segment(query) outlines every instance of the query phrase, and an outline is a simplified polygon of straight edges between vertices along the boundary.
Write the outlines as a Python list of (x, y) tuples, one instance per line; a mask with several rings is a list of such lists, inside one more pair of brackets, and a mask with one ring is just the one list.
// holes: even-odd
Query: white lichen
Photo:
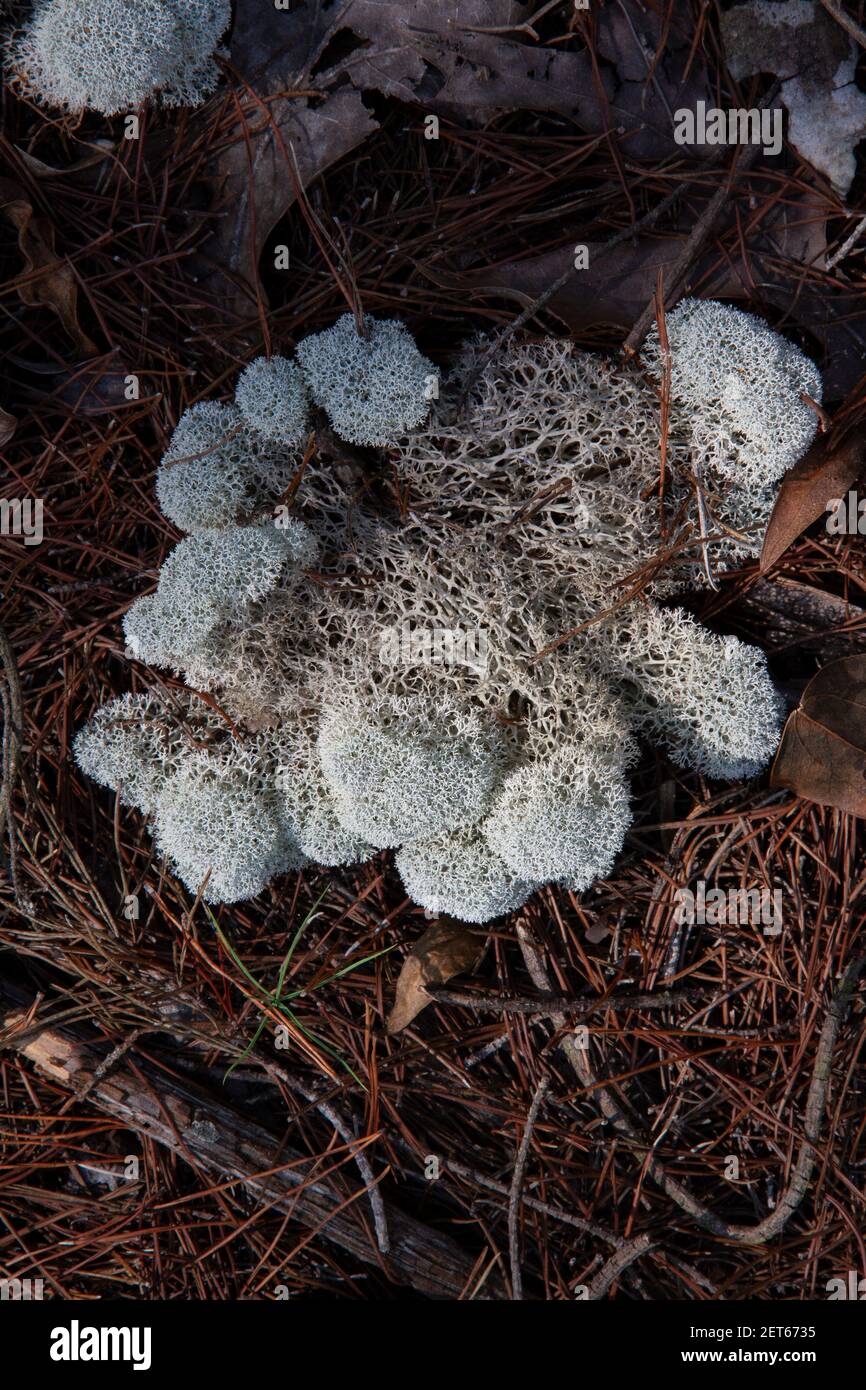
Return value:
[(323, 772), (332, 794), (339, 821), (348, 829), (378, 847), (394, 847), (409, 839), (430, 837), (478, 820), (489, 803), (504, 764), (504, 749), (496, 728), (469, 710), (439, 708), (423, 699), (394, 699), (372, 717), (359, 707), (326, 712), (320, 728), (318, 747)]
[(125, 803), (136, 807), (146, 814), (152, 814), (172, 768), (172, 724), (162, 703), (151, 694), (127, 694), (107, 702), (78, 733), (74, 742), (74, 751), (77, 764), (84, 773), (100, 784), (116, 792)]
[(239, 407), (213, 401), (201, 401), (183, 413), (157, 472), (156, 493), (162, 513), (181, 530), (190, 533), (232, 526), (250, 517), (257, 508), (275, 502), (287, 486), (298, 461), (283, 444), (269, 441), (252, 431)]
[(151, 693), (125, 694), (106, 702), (76, 736), (73, 747), (77, 764), (88, 776), (117, 793), (124, 803), (136, 807), (148, 816), (154, 814), (160, 796), (169, 781), (195, 755), (224, 739), (227, 727), (207, 704), (191, 692), (184, 691), (163, 695)]
[(753, 776), (769, 762), (778, 743), (785, 705), (773, 686), (764, 652), (733, 637), (712, 634), (684, 610), (635, 604), (624, 614), (606, 647), (612, 675), (620, 681), (631, 710), (635, 729), (663, 744), (676, 764), (696, 769), (711, 778), (732, 779)]
[(297, 356), (313, 400), (325, 410), (336, 433), (350, 443), (382, 446), (396, 442), (403, 434), (421, 424), (427, 415), (438, 377), (435, 367), (418, 350), (410, 334), (399, 321), (366, 318), (366, 337), (360, 337), (353, 315), (345, 313), (330, 329), (308, 336), (298, 344)]
[(135, 658), (157, 664), (174, 665), (191, 655), (204, 643), (216, 627), (274, 589), (284, 579), (315, 562), (317, 544), (308, 527), (298, 519), (289, 517), (279, 526), (268, 524), (199, 532), (180, 541), (164, 563), (156, 592), (136, 601), (125, 616), (124, 629), (128, 646)]
[(281, 824), (274, 801), (263, 794), (258, 786), (240, 773), (219, 775), (205, 766), (195, 765), (185, 768), (168, 781), (159, 798), (156, 811), (155, 837), (158, 850), (164, 854), (192, 894), (201, 891), (206, 901), (231, 903), (257, 895), (275, 875), (302, 867), (307, 860)]
[(433, 914), (446, 914), (470, 923), (483, 923), (522, 906), (538, 885), (518, 878), (496, 854), (478, 830), (470, 828), (404, 845), (396, 855), (396, 864), (406, 891), (414, 901)]
[[(806, 453), (816, 434), (818, 415), (802, 398), (804, 394), (819, 404), (823, 385), (817, 368), (796, 346), (753, 315), (714, 301), (683, 300), (666, 318), (671, 355), (671, 394), (677, 410), (691, 420), (693, 441), (705, 463), (733, 485), (756, 496), (778, 482), (787, 469)], [(652, 334), (644, 353), (651, 365), (657, 361), (657, 334)]]
[(9, 52), (9, 64), (27, 92), (45, 104), (77, 114), (90, 109), (108, 115), (133, 111), (157, 93), (168, 104), (198, 104), (213, 90), (220, 75), (213, 54), (231, 19), (231, 0), (39, 0), (22, 32), (14, 37)]
[(517, 768), (507, 776), (481, 829), (489, 845), (514, 874), (527, 881), (548, 882), (566, 878), (583, 889), (609, 872), (622, 845), (631, 821), (629, 790), (622, 767), (629, 740), (626, 732), (619, 743), (564, 743), (546, 758)]
[(263, 760), (271, 769), (279, 813), (291, 837), (311, 860), (328, 867), (354, 864), (365, 861), (376, 853), (374, 846), (344, 826), (338, 815), (337, 806), (323, 772), (316, 745), (317, 725), (308, 719), (300, 719), (275, 731), (267, 731), (260, 736)]
[[(662, 377), (656, 334), (651, 334), (643, 351), (644, 373), (574, 350), (566, 340), (511, 345), (474, 380), (483, 342), (470, 345), (460, 357), (427, 426), (398, 443), (396, 466), (414, 515), (438, 534), (449, 520), (471, 530), (473, 542), (499, 550), (504, 536), (515, 549), (533, 555), (535, 571), (546, 583), (569, 573), (590, 600), (655, 558), (662, 545), (659, 507), (647, 505), (647, 491), (658, 472), (660, 419), (654, 380)], [(699, 462), (710, 533), (706, 550), (716, 571), (758, 550), (780, 476), (808, 448), (817, 433), (818, 415), (800, 398), (803, 391), (819, 403), (822, 392), (820, 373), (795, 345), (752, 316), (715, 302), (687, 301), (667, 314), (673, 386), (665, 499), (666, 517), (679, 517), (683, 533), (700, 531), (692, 469)], [(658, 593), (703, 582), (701, 556), (691, 544), (665, 566), (650, 588)], [(474, 379), (461, 417), (451, 419), (453, 400), (462, 396), (469, 380)]]
[[(169, 554), (155, 592), (137, 600), (125, 618), (127, 641), (140, 660), (171, 666), (196, 690), (212, 692), (233, 726), (219, 720), (203, 740), (171, 733), (187, 719), (131, 704), (132, 737), (108, 710), (80, 738), (80, 765), (157, 817), (157, 842), (190, 889), (229, 901), (257, 892), (274, 875), (307, 859), (326, 866), (357, 864), (390, 847), (408, 893), (425, 909), (480, 923), (520, 906), (539, 884), (554, 882), (580, 893), (611, 871), (631, 822), (627, 775), (641, 737), (664, 747), (675, 764), (713, 778), (750, 777), (765, 767), (778, 742), (782, 707), (760, 650), (709, 631), (669, 599), (711, 567), (716, 572), (756, 547), (783, 468), (809, 447), (816, 419), (800, 394), (820, 400), (820, 377), (800, 351), (756, 319), (725, 306), (687, 302), (668, 313), (673, 383), (663, 521), (659, 504), (659, 354), (651, 340), (638, 367), (615, 365), (556, 341), (509, 345), (469, 383), (484, 344), (467, 347), (425, 425), (394, 443), (387, 456), (400, 488), (401, 515), (385, 516), (366, 498), (363, 476), (342, 477), (318, 457), (307, 459), (289, 509), (236, 526), (237, 510), (253, 503), (267, 468), (265, 452), (246, 476), (250, 436), (267, 443), (235, 406), (194, 407), (172, 445), (173, 469), (194, 466), (180, 451), (201, 442), (214, 463), (199, 520), (220, 513), (220, 525), (197, 530)], [(372, 400), (367, 349), (346, 319), (320, 359), (342, 387), (330, 404), (310, 386), (338, 429), (339, 412)], [(712, 530), (697, 546), (696, 469)], [(469, 385), (465, 413), (456, 419), (449, 405)]]
[(309, 403), (304, 378), (298, 366), (284, 357), (276, 356), (271, 358), (258, 357), (245, 368), (238, 381), (235, 394), (236, 404), (247, 424), (266, 440), (287, 445), (299, 445), (306, 432)]

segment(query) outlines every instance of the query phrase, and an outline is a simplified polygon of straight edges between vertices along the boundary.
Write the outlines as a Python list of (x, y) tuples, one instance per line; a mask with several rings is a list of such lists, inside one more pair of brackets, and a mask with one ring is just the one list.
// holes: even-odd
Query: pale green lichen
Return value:
[[(267, 450), (248, 463), (254, 409), (204, 403), (185, 416), (171, 451), (203, 443), (209, 456), (207, 500), (195, 519), (222, 518), (183, 540), (164, 564), (156, 592), (139, 599), (126, 616), (127, 641), (138, 659), (173, 667), (198, 689), (213, 691), (236, 728), (208, 727), (205, 750), (173, 731), (178, 717), (138, 696), (100, 711), (76, 742), (80, 766), (155, 818), (157, 843), (191, 891), (230, 901), (259, 891), (274, 875), (305, 863), (354, 864), (392, 846), (406, 891), (424, 908), (480, 923), (519, 906), (541, 883), (563, 883), (578, 893), (611, 871), (631, 822), (627, 776), (640, 736), (662, 745), (676, 764), (714, 778), (749, 777), (766, 765), (778, 741), (782, 708), (760, 650), (709, 632), (684, 610), (661, 605), (702, 574), (703, 559), (665, 534), (672, 558), (659, 569), (658, 448), (657, 347), (651, 342), (639, 367), (618, 367), (555, 340), (510, 345), (469, 382), (483, 344), (469, 345), (445, 386), (452, 398), (469, 385), (465, 415), (455, 419), (446, 402), (421, 405), (421, 356), (397, 391), (393, 370), (379, 371), (350, 318), (337, 325), (323, 353), (316, 334), (299, 353), (311, 392), (347, 439), (391, 441), (388, 460), (405, 499), (400, 518), (379, 516), (324, 464), (308, 461), (293, 503), (268, 516)], [(667, 315), (673, 357), (668, 508), (689, 538), (696, 528), (691, 470), (699, 460), (707, 506), (721, 525), (705, 546), (714, 568), (755, 549), (782, 468), (808, 448), (816, 424), (800, 393), (820, 398), (820, 380), (811, 362), (766, 326), (724, 306), (684, 304)], [(294, 369), (252, 366), (243, 391), (267, 397), (267, 430), (289, 448), (301, 411)], [(649, 575), (640, 597), (623, 602), (623, 584), (643, 568)], [(388, 349), (412, 363), (414, 347), (402, 327)], [(172, 468), (194, 466), (175, 452)], [(254, 511), (236, 525), (240, 504)], [(472, 660), (459, 647), (472, 638)]]

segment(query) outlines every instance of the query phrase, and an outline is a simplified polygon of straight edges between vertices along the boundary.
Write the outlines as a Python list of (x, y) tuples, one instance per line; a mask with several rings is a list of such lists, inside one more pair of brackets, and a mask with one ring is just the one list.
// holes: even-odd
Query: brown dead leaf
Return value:
[[(631, 2), (592, 7), (597, 53), (613, 67), (615, 92), (609, 108), (610, 120), (597, 128), (617, 128), (631, 132), (623, 144), (629, 158), (659, 161), (669, 152), (673, 126), (672, 111), (684, 108), (694, 109), (699, 100), (708, 100), (709, 80), (702, 53), (696, 49), (687, 13), (678, 13), (680, 7)], [(712, 158), (712, 149), (703, 143), (676, 147), (677, 152), (698, 160)]]
[[(682, 246), (676, 239), (646, 236), (635, 245), (623, 244), (602, 256), (600, 243), (587, 243), (588, 267), (573, 275), (549, 301), (548, 308), (575, 334), (599, 324), (631, 327), (655, 289), (659, 272), (674, 262)], [(493, 294), (515, 300), (522, 309), (533, 303), (574, 263), (574, 246), (570, 245), (542, 255), (450, 277), (440, 273), (434, 277), (459, 293), (469, 292), (482, 296)]]
[(808, 684), (797, 709), (789, 716), (769, 780), (772, 787), (789, 789), (805, 799), (861, 817), (866, 816), (866, 655), (854, 655), (829, 663)]
[(1, 408), (0, 409), (0, 449), (12, 438), (18, 423), (15, 417)]
[(866, 463), (866, 439), (858, 435), (847, 439), (835, 449), (830, 449), (828, 436), (819, 437), (804, 458), (789, 471), (784, 478), (766, 530), (760, 561), (760, 568), (763, 573), (773, 566), (795, 540), (819, 517), (824, 514), (833, 499), (843, 497), (860, 475)]
[[(228, 273), (227, 302), (239, 312), (249, 312), (250, 302), (242, 284), (257, 285), (259, 258), (277, 221), (295, 204), (298, 183), (305, 190), (320, 174), (363, 142), (379, 125), (362, 101), (362, 91), (374, 90), (407, 102), (423, 101), (425, 110), (445, 112), (468, 102), (483, 116), (498, 101), (509, 101), (496, 77), (504, 65), (490, 64), (491, 54), (507, 54), (512, 66), (522, 46), (483, 30), (519, 22), (513, 0), (352, 0), (332, 8), (304, 3), (291, 11), (263, 7), (260, 0), (237, 0), (230, 59), (242, 82), (237, 95), (245, 107), (244, 126), (220, 156), (214, 171), (220, 202), (228, 210), (208, 254)], [(589, 68), (583, 54), (579, 84), (574, 56), (532, 49), (523, 55), (523, 73), (537, 102), (550, 105), (567, 98), (573, 107), (578, 89), (586, 92)], [(533, 105), (524, 89), (513, 105)], [(477, 54), (473, 63), (463, 57), (470, 49)]]
[[(602, 323), (630, 329), (654, 295), (660, 271), (666, 282), (683, 246), (678, 236), (647, 233), (606, 251), (603, 242), (586, 241), (588, 266), (574, 273), (546, 306), (561, 319), (572, 334), (579, 334)], [(480, 295), (494, 294), (513, 299), (523, 308), (532, 303), (574, 265), (576, 236), (568, 244), (537, 256), (452, 275), (428, 267), (426, 273), (441, 287)], [(826, 250), (825, 226), (813, 202), (805, 195), (791, 205), (772, 210), (759, 231), (773, 257), (795, 266), (821, 267)], [(748, 264), (733, 253), (722, 262), (713, 251), (698, 260), (691, 277), (702, 282), (701, 297), (741, 299), (744, 283), (748, 283)], [(786, 311), (796, 316), (789, 289)], [(808, 326), (820, 336), (820, 331), (811, 319)], [(693, 223), (684, 223), (683, 237)]]
[[(776, 209), (762, 222), (758, 235), (749, 239), (747, 252), (735, 256), (730, 267), (746, 286), (752, 281), (756, 261), (760, 264), (763, 293), (785, 321), (797, 326), (818, 344), (820, 354), (810, 353), (821, 366), (825, 400), (844, 399), (861, 383), (866, 352), (866, 310), (862, 297), (841, 287), (835, 276), (822, 278), (827, 268), (827, 204), (820, 194), (805, 189)], [(801, 265), (819, 273), (818, 277), (798, 274)], [(730, 297), (739, 297), (741, 290), (732, 290)]]
[(772, 73), (781, 80), (780, 98), (788, 109), (787, 138), (802, 156), (828, 177), (839, 194), (845, 197), (856, 174), (855, 151), (866, 123), (866, 99), (853, 82), (859, 52), (844, 28), (819, 5), (793, 7), (790, 19), (781, 24), (774, 12), (755, 0), (724, 10), (720, 17), (721, 35), (731, 73), (738, 81), (759, 74)]
[[(629, 158), (663, 158), (683, 150), (674, 143), (669, 107), (709, 96), (705, 73), (688, 37), (674, 21), (650, 82), (646, 76), (647, 54), (658, 40), (660, 21), (632, 0), (600, 12), (594, 22), (595, 41), (605, 61), (595, 68), (589, 51), (564, 51), (544, 46), (531, 24), (529, 8), (512, 0), (349, 0), (329, 7), (307, 3), (279, 12), (257, 0), (237, 0), (229, 63), (242, 80), (236, 92), (244, 107), (244, 125), (219, 157), (214, 174), (225, 215), (209, 252), (230, 275), (224, 292), (238, 312), (250, 311), (250, 299), (241, 282), (256, 286), (259, 257), (277, 221), (289, 210), (297, 196), (289, 159), (296, 158), (303, 188), (379, 128), (362, 99), (362, 93), (374, 92), (468, 124), (484, 124), (502, 110), (525, 109), (561, 113), (592, 134), (612, 130)], [(697, 157), (707, 156), (705, 146), (689, 150)]]
[[(866, 309), (861, 297), (834, 290), (823, 283), (812, 293), (808, 279), (801, 284), (797, 268), (804, 265), (821, 271), (826, 259), (826, 219), (814, 197), (806, 193), (779, 208), (771, 208), (748, 244), (748, 258), (737, 253), (739, 244), (722, 260), (713, 251), (701, 258), (691, 272), (692, 281), (700, 281), (702, 297), (741, 300), (752, 275), (755, 257), (762, 258), (765, 294), (780, 312), (818, 341), (826, 399), (844, 398), (861, 382), (866, 351)], [(667, 277), (683, 245), (676, 236), (662, 237), (650, 234), (601, 254), (603, 243), (587, 241), (589, 267), (574, 274), (547, 305), (575, 335), (601, 324), (631, 328), (653, 295), (660, 267)], [(492, 294), (511, 298), (525, 308), (574, 264), (575, 236), (567, 245), (538, 256), (453, 275), (427, 266), (423, 272), (442, 289), (479, 295)], [(695, 217), (700, 217), (700, 204), (695, 200)], [(693, 224), (685, 222), (683, 234)]]
[(797, 646), (818, 652), (823, 660), (828, 661), (866, 647), (866, 610), (830, 593), (785, 577), (772, 580), (759, 578), (739, 600), (739, 608), (759, 633), (764, 648)]
[(59, 367), (51, 363), (37, 363), (10, 354), (9, 361), (43, 383), (44, 389), (29, 392), (39, 403), (42, 410), (52, 402), (70, 407), (77, 416), (94, 416), (116, 413), (119, 409), (132, 408), (151, 398), (144, 394), (144, 384), (140, 383), (141, 397), (129, 398), (125, 392), (129, 376), (118, 352), (114, 350), (106, 355), (67, 367)]
[(72, 176), (101, 165), (114, 154), (115, 146), (113, 142), (106, 139), (97, 139), (87, 143), (90, 147), (89, 152), (74, 162), (64, 167), (58, 167), (48, 164), (21, 147), (14, 145), (15, 153), (31, 174), (40, 179), (52, 179)]
[(11, 179), (0, 179), (0, 212), (17, 230), (19, 248), (25, 261), (25, 270), (16, 288), (23, 303), (29, 306), (43, 305), (53, 310), (83, 356), (96, 355), (97, 348), (80, 327), (77, 313), (78, 287), (70, 265), (56, 255), (54, 227), (47, 219), (34, 213), (31, 201), (23, 188)]
[[(306, 189), (320, 173), (355, 148), (378, 126), (363, 104), (360, 94), (346, 86), (315, 107), (298, 100), (276, 100), (270, 103), (270, 123), (250, 139), (249, 159), (243, 138), (229, 147), (220, 158), (216, 175), (221, 201), (229, 209), (211, 246), (208, 253), (225, 269), (254, 286), (257, 281), (260, 256), (274, 228), (296, 200), (294, 174), (302, 189)], [(234, 281), (225, 301), (241, 312), (250, 302)]]
[(443, 984), (457, 974), (472, 972), (480, 962), (486, 947), (486, 935), (448, 917), (442, 917), (429, 927), (414, 945), (403, 964), (397, 983), (395, 1003), (387, 1022), (387, 1033), (396, 1034), (408, 1025), (432, 1000), (425, 987), (429, 984)]

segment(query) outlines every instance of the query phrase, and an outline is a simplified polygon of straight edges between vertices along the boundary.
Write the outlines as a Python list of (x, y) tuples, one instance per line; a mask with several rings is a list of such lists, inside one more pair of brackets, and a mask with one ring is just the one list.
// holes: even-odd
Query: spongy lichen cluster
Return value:
[(76, 114), (90, 109), (108, 115), (132, 111), (156, 94), (167, 105), (197, 105), (214, 89), (220, 73), (213, 55), (231, 20), (231, 0), (39, 0), (23, 30), (13, 36), (8, 53), (9, 66), (28, 92), (44, 103)]
[[(156, 696), (126, 697), (98, 713), (76, 742), (81, 767), (153, 817), (156, 843), (191, 891), (225, 902), (251, 896), (277, 874), (308, 862), (350, 865), (392, 848), (407, 893), (426, 909), (479, 923), (520, 906), (544, 882), (581, 892), (610, 871), (631, 823), (628, 775), (642, 738), (663, 746), (674, 762), (713, 778), (749, 777), (764, 767), (778, 741), (781, 707), (761, 651), (708, 630), (672, 601), (680, 589), (756, 550), (781, 471), (811, 443), (821, 386), (813, 364), (761, 322), (723, 305), (688, 302), (667, 315), (671, 353), (671, 407), (666, 486), (659, 505), (659, 348), (652, 340), (636, 365), (618, 366), (553, 339), (512, 345), (482, 363), (483, 342), (468, 345), (439, 391), (429, 389), (432, 370), (403, 327), (368, 320), (365, 338), (349, 318), (301, 343), (295, 362), (262, 359), (245, 370), (234, 406), (203, 402), (181, 420), (160, 471), (157, 493), (168, 516), (190, 532), (166, 560), (156, 590), (137, 601), (126, 616), (127, 642), (137, 657), (176, 672), (194, 692), (182, 712), (161, 707)], [(333, 431), (355, 444), (378, 445), (398, 506), (368, 503), (304, 445), (310, 400), (326, 412)]]
[(331, 328), (302, 340), (297, 354), (314, 400), (326, 410), (336, 432), (348, 442), (376, 447), (388, 444), (422, 423), (439, 379), (431, 363), (420, 354), (400, 321), (368, 319), (365, 337), (358, 332), (352, 315), (344, 314)]

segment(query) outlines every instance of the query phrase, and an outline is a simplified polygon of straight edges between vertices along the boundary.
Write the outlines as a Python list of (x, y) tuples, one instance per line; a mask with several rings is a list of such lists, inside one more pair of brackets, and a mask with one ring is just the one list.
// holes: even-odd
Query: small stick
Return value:
[(538, 1084), (531, 1103), (515, 1164), (509, 1197), (508, 1222), (510, 1263), (511, 1267), (512, 1297), (514, 1301), (522, 1301), (523, 1296), (522, 1281), (519, 1253), (519, 1210), (522, 1186), (533, 1130), (541, 1107), (549, 1089), (550, 1081), (546, 1076)]
[(602, 1299), (616, 1279), (636, 1260), (648, 1251), (654, 1248), (648, 1234), (642, 1234), (625, 1243), (612, 1254), (593, 1279), (588, 1287), (587, 1300), (592, 1301)]
[(866, 228), (866, 216), (864, 216), (841, 246), (827, 261), (825, 267), (827, 271), (834, 269), (837, 264), (845, 258)]
[[(618, 1249), (624, 1240), (594, 1223), (573, 1215), (536, 1198), (524, 1195), (522, 1199), (523, 1206), (598, 1239)], [(503, 1184), (478, 1171), (448, 1158), (446, 1165), (446, 1172), (452, 1172), (500, 1196), (509, 1197), (509, 1189)]]
[(581, 998), (565, 996), (553, 996), (547, 1000), (537, 1000), (523, 997), (501, 998), (482, 993), (453, 990), (432, 984), (425, 987), (427, 992), (439, 1003), (472, 1008), (480, 1012), (546, 1016), (563, 1011), (583, 1017), (602, 1009), (619, 1007), (649, 1010), (661, 1010), (691, 999), (703, 991), (698, 987), (652, 994), (614, 995), (597, 998)]
[(177, 457), (166, 462), (162, 462), (161, 467), (168, 471), (178, 465), (200, 460), (218, 452), (227, 444), (242, 433), (245, 425), (238, 425), (226, 434), (221, 436), (211, 445), (206, 448), (195, 453)]
[[(761, 147), (755, 144), (747, 147), (739, 146), (726, 179), (722, 182), (687, 238), (670, 272), (670, 282), (666, 298), (667, 307), (671, 307), (681, 296), (688, 273), (714, 231), (731, 197), (733, 186), (737, 178), (748, 171), (756, 161)], [(623, 350), (626, 356), (633, 356), (638, 351), (654, 319), (656, 310), (654, 297), (642, 313), (624, 343)], [(759, 105), (759, 110), (765, 110), (778, 94), (781, 85), (777, 80)]]
[(19, 774), (23, 724), (23, 700), (17, 664), (12, 647), (4, 631), (0, 627), (0, 658), (3, 668), (3, 675), (0, 679), (0, 695), (3, 713), (2, 754), (2, 785), (0, 789), (0, 846), (6, 831), (9, 845), (9, 874), (17, 906), (23, 913), (33, 912), (32, 902), (24, 895), (19, 878), (16, 833), (12, 812), (12, 801)]
[(655, 297), (655, 315), (657, 323), (662, 369), (662, 378), (660, 386), (660, 473), (658, 494), (659, 498), (660, 538), (665, 540), (666, 530), (664, 504), (664, 494), (669, 436), (670, 418), (672, 363), (668, 336), (666, 327), (664, 301), (664, 271), (659, 267)]
[(701, 550), (705, 573), (710, 587), (716, 592), (719, 587), (711, 570), (708, 543), (709, 531), (703, 481), (703, 471), (700, 459), (696, 454), (693, 465), (693, 472), (698, 513)]
[[(466, 380), (457, 403), (457, 412), (462, 411), (471, 390), (494, 356), (564, 288), (577, 272), (577, 267), (571, 266), (551, 283), (533, 303), (529, 305), (497, 335), (486, 351), (481, 355)], [(593, 254), (596, 263), (619, 246), (651, 228), (686, 190), (690, 188), (697, 180), (691, 179), (678, 186), (657, 205), (635, 223), (615, 234), (600, 246)]]
[(819, 432), (823, 434), (829, 432), (831, 425), (831, 418), (828, 412), (817, 402), (804, 391), (800, 393), (800, 400), (810, 408), (817, 416), (819, 423)]
[(4, 630), (0, 627), (0, 658), (3, 668), (3, 676), (8, 692), (8, 706), (4, 699), (4, 722), (3, 777), (0, 792), (0, 842), (3, 836), (17, 779), (23, 723), (23, 701), (20, 681), (14, 652)]
[[(578, 1048), (562, 1014), (553, 1020), (563, 1034), (559, 1044), (582, 1085), (596, 1094), (601, 1112), (612, 1126), (636, 1151), (643, 1149), (645, 1170), (661, 1189), (699, 1228), (740, 1245), (762, 1245), (781, 1233), (807, 1193), (817, 1160), (824, 1108), (831, 1076), (833, 1049), (866, 962), (866, 953), (850, 961), (828, 1006), (819, 1038), (805, 1109), (804, 1131), (789, 1182), (771, 1212), (751, 1226), (729, 1223), (698, 1199), (685, 1184), (677, 1180), (655, 1155), (653, 1143), (645, 1137), (607, 1081), (596, 1078), (587, 1050)], [(551, 989), (547, 970), (524, 920), (517, 927), (519, 944), (529, 973), (538, 989)]]
[(820, 0), (823, 7), (831, 17), (845, 29), (848, 33), (861, 47), (866, 48), (866, 33), (851, 16), (846, 13), (832, 0)]
[(372, 1212), (378, 1248), (384, 1256), (390, 1252), (390, 1239), (386, 1211), (375, 1174), (363, 1150), (357, 1148), (358, 1139), (349, 1122), (335, 1106), (292, 1076), (268, 1062), (263, 1064), (279, 1085), (280, 1080), (302, 1096), (321, 1113), (343, 1140), (352, 1156), (364, 1181)]

